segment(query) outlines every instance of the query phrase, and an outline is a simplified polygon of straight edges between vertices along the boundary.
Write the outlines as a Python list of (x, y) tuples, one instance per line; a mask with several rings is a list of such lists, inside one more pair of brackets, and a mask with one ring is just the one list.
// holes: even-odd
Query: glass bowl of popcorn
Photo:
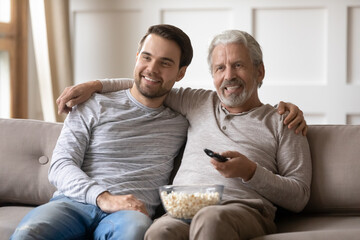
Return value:
[(160, 197), (165, 210), (172, 217), (181, 219), (186, 221), (190, 221), (199, 210), (204, 207), (217, 204), (221, 201), (224, 188), (224, 185), (166, 185), (159, 188), (160, 193)]

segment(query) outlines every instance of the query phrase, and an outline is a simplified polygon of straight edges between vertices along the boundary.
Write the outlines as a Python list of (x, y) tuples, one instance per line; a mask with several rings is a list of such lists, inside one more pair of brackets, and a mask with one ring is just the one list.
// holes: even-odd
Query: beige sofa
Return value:
[[(299, 214), (293, 214), (280, 210), (276, 220), (279, 233), (256, 238), (257, 240), (264, 239), (327, 239), (360, 239), (360, 126), (340, 125), (311, 125), (309, 129), (308, 136), (313, 162), (313, 180), (310, 200), (305, 210)], [(35, 206), (46, 202), (51, 198), (54, 188), (48, 181), (47, 175), (51, 154), (63, 124), (30, 120), (0, 119), (0, 239), (8, 239), (23, 216)]]

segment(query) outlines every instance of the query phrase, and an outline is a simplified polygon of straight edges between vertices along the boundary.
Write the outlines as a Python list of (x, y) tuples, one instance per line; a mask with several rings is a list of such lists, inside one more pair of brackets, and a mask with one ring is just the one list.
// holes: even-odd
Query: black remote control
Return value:
[(219, 154), (215, 153), (211, 150), (207, 149), (204, 149), (204, 151), (209, 157), (213, 158), (218, 161), (220, 162), (224, 162), (228, 160), (227, 158)]

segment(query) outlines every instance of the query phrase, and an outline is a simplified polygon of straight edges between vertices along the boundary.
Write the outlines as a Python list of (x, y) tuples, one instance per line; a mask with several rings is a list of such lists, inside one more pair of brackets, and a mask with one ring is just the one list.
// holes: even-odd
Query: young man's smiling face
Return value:
[(134, 86), (131, 90), (132, 95), (138, 100), (149, 107), (156, 107), (160, 106), (168, 93), (176, 82), (182, 79), (186, 71), (186, 67), (179, 68), (181, 54), (181, 50), (175, 41), (169, 40), (155, 34), (150, 34), (145, 40), (141, 49), (137, 56), (134, 71), (134, 78), (136, 87)]

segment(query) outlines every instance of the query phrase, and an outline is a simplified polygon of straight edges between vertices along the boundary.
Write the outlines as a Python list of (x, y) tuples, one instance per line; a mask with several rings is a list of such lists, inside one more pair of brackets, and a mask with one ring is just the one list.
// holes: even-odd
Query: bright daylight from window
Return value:
[(0, 117), (9, 117), (10, 115), (10, 106), (9, 102), (10, 98), (10, 91), (9, 60), (9, 56), (8, 52), (2, 51), (0, 51)]
[(10, 22), (10, 0), (0, 0), (0, 22), (4, 22), (6, 23)]
[[(0, 117), (9, 117), (10, 115), (10, 80), (9, 69), (10, 71), (9, 64), (9, 53), (5, 51), (0, 51)], [(0, 0), (0, 23), (9, 23), (11, 19), (10, 8), (11, 10), (10, 4), (10, 0)], [(0, 37), (2, 37), (2, 33), (0, 31)]]

